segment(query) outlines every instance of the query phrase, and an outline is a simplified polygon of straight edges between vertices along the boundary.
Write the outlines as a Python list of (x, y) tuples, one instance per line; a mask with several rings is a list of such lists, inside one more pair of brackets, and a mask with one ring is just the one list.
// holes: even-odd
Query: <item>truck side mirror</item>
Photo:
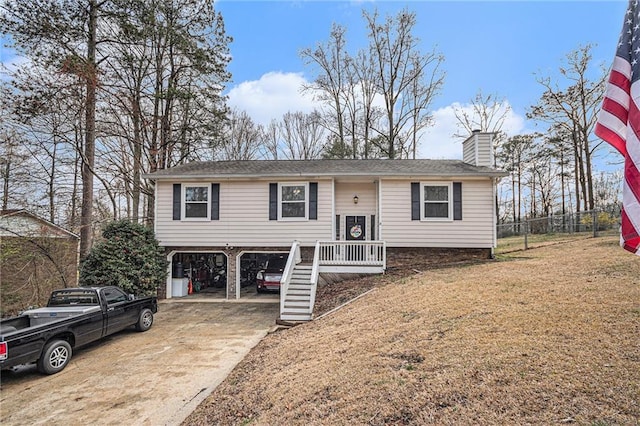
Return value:
[(135, 300), (135, 295), (133, 294), (128, 294), (128, 300), (131, 301)]

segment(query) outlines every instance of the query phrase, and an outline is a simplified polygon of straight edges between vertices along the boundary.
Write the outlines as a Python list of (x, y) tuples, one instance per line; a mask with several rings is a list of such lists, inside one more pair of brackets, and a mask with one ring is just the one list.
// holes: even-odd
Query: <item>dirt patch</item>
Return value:
[[(267, 336), (183, 424), (189, 425), (290, 424), (637, 424), (640, 420), (640, 260), (619, 248), (616, 237), (577, 241), (503, 256), (495, 261), (448, 268), (412, 265), (410, 277), (406, 270), (360, 281), (334, 284), (333, 294), (341, 287), (343, 297), (374, 286), (378, 289), (320, 320)], [(319, 292), (319, 304), (333, 305)]]

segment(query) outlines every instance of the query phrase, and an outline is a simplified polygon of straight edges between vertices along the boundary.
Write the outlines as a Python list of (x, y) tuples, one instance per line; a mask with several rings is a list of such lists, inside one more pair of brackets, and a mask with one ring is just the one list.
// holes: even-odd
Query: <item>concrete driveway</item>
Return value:
[(51, 425), (102, 424), (155, 425), (175, 425), (180, 423), (228, 374), (246, 354), (275, 326), (279, 305), (272, 300), (265, 303), (201, 302), (161, 302), (152, 328), (144, 333), (127, 330), (76, 351), (69, 365), (60, 373), (50, 376), (39, 375), (33, 365), (14, 371), (2, 372), (0, 391), (0, 423), (4, 425), (44, 424)]

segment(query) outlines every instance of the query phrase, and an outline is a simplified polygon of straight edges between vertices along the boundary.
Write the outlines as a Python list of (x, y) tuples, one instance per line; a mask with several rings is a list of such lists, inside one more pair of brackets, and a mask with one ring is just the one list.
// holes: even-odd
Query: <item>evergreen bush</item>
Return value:
[(156, 295), (158, 287), (166, 281), (167, 265), (163, 250), (159, 245), (152, 230), (140, 224), (131, 222), (127, 220), (119, 220), (107, 224), (103, 230), (103, 239), (95, 244), (88, 255), (81, 263), (79, 281), (81, 286), (102, 286), (115, 285), (127, 292), (139, 295)]

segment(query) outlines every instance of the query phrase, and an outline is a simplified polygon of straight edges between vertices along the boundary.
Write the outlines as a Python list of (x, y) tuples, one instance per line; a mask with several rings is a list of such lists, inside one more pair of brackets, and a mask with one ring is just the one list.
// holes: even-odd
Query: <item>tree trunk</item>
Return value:
[(581, 201), (580, 192), (580, 168), (579, 164), (580, 160), (580, 153), (579, 153), (575, 135), (573, 132), (572, 138), (573, 142), (574, 164), (574, 173), (575, 195), (576, 200), (575, 204), (576, 212), (580, 212), (580, 199)]
[(589, 147), (588, 135), (583, 134), (584, 141), (583, 145), (583, 149), (585, 162), (584, 166), (585, 166), (586, 187), (587, 191), (586, 195), (588, 202), (588, 210), (594, 210), (595, 206), (595, 202), (593, 188), (593, 182), (591, 162), (591, 153)]
[[(5, 159), (4, 169), (2, 170), (3, 176), (3, 193), (2, 206), (2, 210), (7, 210), (8, 206), (9, 181), (11, 174), (11, 168), (12, 162), (11, 153)], [(12, 145), (9, 145), (8, 148), (10, 153), (12, 149)]]
[(55, 223), (55, 212), (56, 208), (55, 203), (55, 186), (56, 168), (57, 144), (55, 140), (55, 136), (54, 134), (53, 149), (51, 163), (51, 169), (49, 173), (48, 191), (49, 211), (49, 220), (51, 223)]
[(142, 147), (143, 143), (140, 128), (141, 124), (140, 91), (139, 89), (133, 96), (132, 114), (134, 143), (133, 158), (133, 171), (132, 194), (132, 220), (138, 223), (139, 219), (140, 193), (141, 181), (142, 157)]
[(93, 228), (93, 172), (95, 160), (95, 130), (97, 71), (96, 66), (96, 38), (97, 16), (97, 0), (89, 0), (89, 11), (86, 72), (86, 105), (85, 116), (86, 126), (84, 154), (82, 169), (82, 203), (80, 227), (80, 256), (83, 260), (88, 254), (92, 246)]

